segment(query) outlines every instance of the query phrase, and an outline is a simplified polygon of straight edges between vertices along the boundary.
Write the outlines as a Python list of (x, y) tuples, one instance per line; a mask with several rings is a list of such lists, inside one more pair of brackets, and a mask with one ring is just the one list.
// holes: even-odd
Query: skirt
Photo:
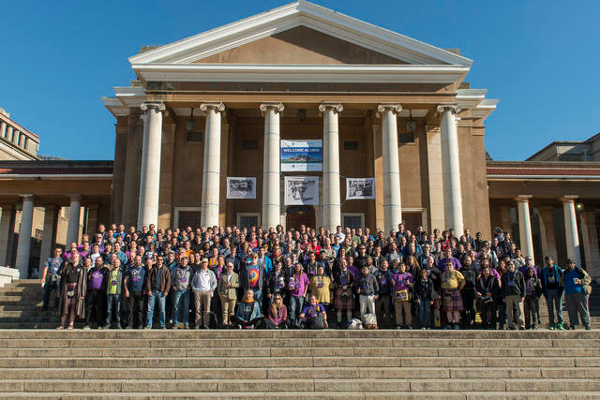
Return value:
[[(75, 295), (71, 297), (67, 295), (67, 304), (68, 308), (71, 308), (76, 306), (77, 302), (77, 295), (75, 292)], [(67, 291), (76, 291), (76, 289), (77, 283), (67, 283)]]
[[(353, 301), (351, 289), (345, 289), (337, 288), (335, 294), (335, 298), (334, 303), (336, 309), (341, 311), (348, 310), (353, 310), (353, 306), (354, 302)], [(346, 295), (343, 296), (344, 292)]]
[(462, 296), (461, 295), (460, 290), (452, 290), (450, 291), (444, 290), (443, 297), (443, 303), (445, 311), (462, 311), (464, 307), (463, 306)]

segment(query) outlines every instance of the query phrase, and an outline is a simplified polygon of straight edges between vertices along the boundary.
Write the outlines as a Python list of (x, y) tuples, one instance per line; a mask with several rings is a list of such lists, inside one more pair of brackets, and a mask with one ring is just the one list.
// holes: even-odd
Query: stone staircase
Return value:
[(17, 398), (137, 398), (151, 399), (174, 398), (326, 398), (353, 399), (378, 398), (471, 399), (584, 399), (600, 398), (600, 340), (598, 331), (419, 331), (382, 330), (378, 331), (315, 331), (295, 330), (279, 331), (249, 330), (195, 331), (93, 331), (5, 330), (0, 341), (0, 397), (4, 399)]
[[(0, 329), (47, 329), (56, 327), (58, 320), (54, 311), (40, 313), (39, 309), (42, 305), (43, 293), (38, 280), (27, 279), (29, 280), (16, 280), (0, 289)], [(593, 329), (600, 329), (600, 285), (594, 285), (590, 303), (591, 324)], [(540, 329), (548, 328), (548, 313), (546, 303), (543, 296), (540, 302), (540, 313), (542, 322)], [(563, 304), (563, 316), (567, 327), (569, 323), (568, 312)], [(419, 328), (417, 315), (413, 319), (413, 328)], [(330, 315), (330, 321), (335, 321), (335, 315)], [(82, 323), (77, 323), (75, 327), (82, 327)]]
[[(170, 398), (321, 398), (360, 399), (371, 398), (478, 399), (600, 399), (600, 334), (598, 330), (585, 331), (580, 328), (575, 331), (482, 331), (402, 330), (356, 331), (336, 330), (316, 331), (296, 330), (274, 331), (259, 330), (145, 331), (57, 331), (53, 329), (5, 329), (0, 337), (0, 398), (111, 398), (157, 399)], [(41, 305), (42, 293), (38, 281), (23, 280), (0, 289), (0, 328), (54, 328), (57, 320), (53, 312), (40, 314), (35, 308)], [(598, 326), (600, 288), (596, 287), (591, 302), (594, 328)]]

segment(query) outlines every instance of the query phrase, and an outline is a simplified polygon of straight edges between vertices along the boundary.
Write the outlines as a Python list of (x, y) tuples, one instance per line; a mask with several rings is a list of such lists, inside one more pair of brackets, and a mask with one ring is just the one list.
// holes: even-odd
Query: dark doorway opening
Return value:
[(316, 219), (315, 208), (312, 206), (288, 206), (286, 210), (286, 227), (288, 230), (292, 229), (299, 230), (301, 225), (312, 228), (316, 228)]

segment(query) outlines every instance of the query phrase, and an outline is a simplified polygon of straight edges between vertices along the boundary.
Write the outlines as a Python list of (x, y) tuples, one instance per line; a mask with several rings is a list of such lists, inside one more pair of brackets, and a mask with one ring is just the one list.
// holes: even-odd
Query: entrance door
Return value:
[(291, 229), (299, 230), (301, 225), (311, 228), (316, 228), (316, 217), (315, 210), (313, 206), (288, 206), (286, 210), (286, 229), (290, 230)]
[(422, 213), (420, 212), (403, 212), (402, 215), (403, 221), (404, 219), (405, 228), (413, 233), (416, 232), (417, 227), (422, 225)]

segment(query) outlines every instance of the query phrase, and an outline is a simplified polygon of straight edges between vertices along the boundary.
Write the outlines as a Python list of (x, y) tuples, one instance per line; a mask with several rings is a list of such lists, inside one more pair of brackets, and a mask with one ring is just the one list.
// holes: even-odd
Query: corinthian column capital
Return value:
[(321, 114), (327, 111), (332, 111), (335, 113), (341, 113), (344, 109), (342, 104), (338, 103), (323, 103), (319, 105), (318, 109)]
[(443, 104), (437, 106), (437, 112), (440, 113), (448, 112), (448, 111), (454, 114), (455, 115), (457, 115), (461, 110), (459, 106), (455, 104)]
[(261, 112), (263, 115), (270, 110), (272, 110), (276, 112), (277, 113), (282, 113), (285, 109), (284, 105), (280, 102), (276, 103), (264, 103), (260, 104), (259, 108)]
[(391, 111), (392, 113), (397, 114), (402, 110), (402, 106), (400, 104), (390, 103), (383, 103), (379, 105), (378, 105), (376, 114), (379, 119), (383, 113), (387, 111)]
[(166, 110), (166, 107), (164, 103), (160, 102), (143, 102), (140, 106), (140, 110), (146, 111), (150, 109), (153, 109), (162, 112)]

